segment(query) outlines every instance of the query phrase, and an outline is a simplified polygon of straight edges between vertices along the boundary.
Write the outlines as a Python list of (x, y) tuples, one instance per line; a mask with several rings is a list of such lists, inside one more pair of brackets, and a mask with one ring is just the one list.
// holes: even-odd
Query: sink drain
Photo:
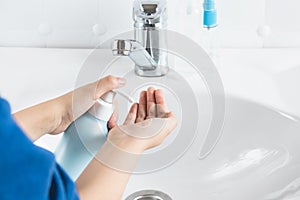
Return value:
[(170, 196), (160, 191), (152, 190), (143, 190), (134, 193), (127, 197), (125, 200), (172, 200)]

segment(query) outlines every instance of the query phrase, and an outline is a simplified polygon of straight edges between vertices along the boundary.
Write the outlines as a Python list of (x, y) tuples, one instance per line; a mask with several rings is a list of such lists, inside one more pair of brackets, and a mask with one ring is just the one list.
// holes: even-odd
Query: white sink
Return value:
[[(139, 190), (148, 189), (160, 190), (170, 195), (174, 200), (191, 199), (220, 200), (300, 200), (300, 155), (299, 151), (300, 137), (300, 97), (299, 88), (300, 64), (299, 49), (281, 50), (263, 50), (259, 49), (247, 50), (231, 50), (219, 50), (218, 69), (223, 80), (227, 97), (226, 102), (226, 119), (222, 137), (217, 145), (210, 155), (203, 160), (199, 159), (201, 137), (198, 137), (189, 150), (174, 164), (162, 170), (148, 174), (134, 175), (133, 174), (123, 198)], [(12, 104), (13, 111), (15, 111), (66, 92), (74, 87), (76, 78), (83, 63), (91, 51), (85, 50), (0, 48), (0, 91)], [(47, 136), (38, 141), (38, 144), (53, 151), (60, 137)], [(206, 110), (199, 120), (207, 121)]]
[(171, 166), (163, 170), (153, 173), (141, 175), (133, 175), (127, 188), (125, 196), (139, 190), (148, 189), (154, 189), (162, 191), (168, 194), (175, 200), (190, 199), (221, 200), (282, 200), (284, 199), (295, 200), (300, 198), (300, 156), (299, 152), (300, 130), (300, 121), (286, 114), (249, 101), (228, 96), (227, 100), (225, 125), (222, 137), (213, 151), (208, 157), (203, 160), (199, 160), (196, 152), (199, 148), (199, 141), (196, 141), (188, 152), (177, 162)]

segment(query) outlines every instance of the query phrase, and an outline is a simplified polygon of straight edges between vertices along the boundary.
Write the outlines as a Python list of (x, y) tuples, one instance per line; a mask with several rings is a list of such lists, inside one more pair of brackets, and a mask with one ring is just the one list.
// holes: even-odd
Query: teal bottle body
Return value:
[(76, 180), (87, 166), (96, 155), (106, 141), (108, 132), (107, 124), (110, 117), (113, 112), (113, 100), (116, 93), (111, 93), (104, 96), (103, 99), (99, 99), (93, 107), (87, 112), (76, 120), (68, 127), (63, 136), (55, 151), (56, 160), (74, 181)]
[(108, 131), (107, 126), (107, 122), (98, 119), (93, 116), (89, 113), (85, 113), (85, 114), (72, 123), (65, 132), (57, 149), (56, 150), (56, 157), (57, 161), (73, 180), (76, 180), (82, 172), (96, 155), (102, 146), (106, 141)]

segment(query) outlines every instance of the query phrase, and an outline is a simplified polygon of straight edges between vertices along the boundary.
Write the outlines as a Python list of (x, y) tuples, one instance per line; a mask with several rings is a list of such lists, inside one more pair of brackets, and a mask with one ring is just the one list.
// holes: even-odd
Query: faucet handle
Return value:
[(162, 24), (165, 24), (167, 16), (167, 4), (166, 0), (136, 0), (134, 1), (133, 12), (133, 18), (135, 22), (135, 27), (154, 26), (162, 26)]
[(141, 5), (142, 11), (143, 11), (145, 15), (151, 15), (157, 13), (157, 11), (158, 5), (156, 4), (143, 4)]

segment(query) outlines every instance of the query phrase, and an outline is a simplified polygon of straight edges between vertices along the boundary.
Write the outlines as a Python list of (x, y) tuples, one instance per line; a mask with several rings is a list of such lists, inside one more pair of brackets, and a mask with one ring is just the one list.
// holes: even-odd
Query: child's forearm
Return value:
[(115, 170), (106, 166), (100, 162), (95, 159), (93, 159), (89, 165), (83, 173), (79, 178), (76, 183), (78, 192), (81, 200), (120, 200), (128, 182), (130, 175), (129, 173), (121, 172)]
[(47, 133), (54, 133), (60, 131), (57, 127), (62, 127), (64, 123), (63, 113), (66, 113), (64, 105), (61, 102), (61, 98), (67, 98), (63, 96), (40, 104), (39, 104), (18, 112), (14, 114), (14, 118), (19, 125), (24, 131), (30, 139), (34, 141), (38, 139)]
[[(130, 142), (125, 142), (129, 148), (117, 147), (113, 144), (107, 141), (100, 151), (80, 176), (76, 182), (77, 188), (81, 200), (119, 200), (121, 199), (131, 174), (133, 171), (138, 161), (143, 150), (139, 148), (139, 145), (136, 145)], [(134, 151), (134, 153), (130, 153), (129, 151)]]
[[(15, 119), (20, 126), (28, 136), (28, 137), (34, 141), (42, 136), (47, 133), (53, 134), (57, 134), (63, 132), (72, 122), (74, 120), (79, 117), (87, 111), (95, 102), (99, 98), (104, 94), (109, 91), (118, 88), (123, 87), (126, 83), (125, 79), (115, 77), (111, 76), (108, 76), (98, 81), (87, 85), (86, 85), (55, 99), (48, 101), (32, 107), (26, 109), (14, 114)], [(75, 111), (73, 108), (76, 107)]]

